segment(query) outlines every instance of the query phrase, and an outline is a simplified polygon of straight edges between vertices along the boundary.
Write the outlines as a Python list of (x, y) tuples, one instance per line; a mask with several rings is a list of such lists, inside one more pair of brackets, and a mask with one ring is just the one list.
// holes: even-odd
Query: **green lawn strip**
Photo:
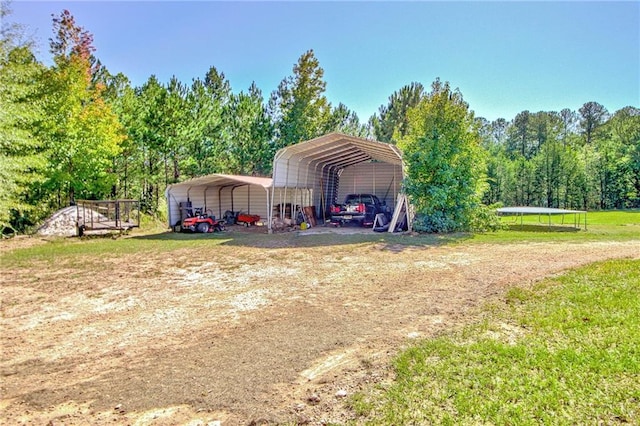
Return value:
[(202, 234), (191, 236), (187, 239), (185, 234), (167, 234), (171, 236), (166, 238), (160, 233), (157, 237), (149, 238), (120, 238), (114, 239), (107, 237), (94, 237), (77, 239), (63, 238), (53, 239), (45, 243), (31, 247), (13, 250), (0, 256), (0, 264), (8, 266), (27, 266), (37, 262), (49, 263), (53, 265), (69, 264), (80, 264), (88, 262), (99, 262), (103, 259), (123, 256), (128, 254), (147, 253), (157, 253), (168, 252), (185, 248), (203, 249), (210, 248), (220, 244), (224, 244), (229, 239), (219, 235)]
[(519, 217), (502, 217), (501, 222), (506, 228), (495, 232), (475, 233), (462, 233), (449, 235), (450, 242), (469, 243), (505, 243), (558, 241), (569, 242), (622, 241), (640, 240), (640, 210), (632, 210), (604, 211), (589, 212), (587, 219), (588, 224), (585, 230), (583, 221), (581, 228), (573, 227), (573, 218), (566, 217), (563, 225), (561, 216), (551, 216), (551, 227), (547, 222), (548, 218), (531, 215), (522, 217), (522, 226)]
[(396, 381), (375, 398), (360, 394), (353, 399), (353, 406), (358, 408), (369, 424), (606, 424), (638, 421), (640, 413), (640, 261), (623, 260), (599, 263), (542, 283), (531, 290), (515, 289), (509, 293), (504, 304), (489, 311), (486, 320), (455, 334), (424, 342), (403, 352), (395, 361)]
[(109, 236), (91, 236), (79, 238), (50, 238), (46, 243), (24, 248), (19, 248), (0, 255), (0, 264), (5, 265), (23, 266), (38, 262), (48, 262), (53, 264), (68, 263), (82, 263), (88, 261), (99, 261), (104, 257), (110, 258), (139, 253), (166, 253), (183, 249), (203, 250), (210, 256), (218, 246), (233, 246), (260, 249), (272, 249), (340, 246), (347, 253), (352, 247), (356, 249), (369, 245), (376, 244), (410, 246), (423, 246), (443, 244), (453, 240), (448, 236), (425, 235), (421, 236), (410, 236), (399, 234), (375, 233), (344, 235), (327, 234), (315, 235), (304, 235), (293, 232), (272, 234), (258, 233), (227, 232), (207, 234), (200, 234), (163, 232), (152, 234), (138, 233), (132, 236), (113, 238)]
[(587, 217), (587, 230), (584, 229), (584, 222), (580, 228), (573, 227), (573, 217), (565, 216), (563, 225), (561, 216), (551, 216), (551, 226), (548, 226), (547, 217), (529, 216), (524, 216), (521, 225), (520, 218), (508, 217), (501, 218), (502, 223), (508, 228), (496, 232), (468, 235), (462, 240), (469, 241), (487, 243), (529, 241), (533, 242), (554, 241), (608, 241), (613, 240), (618, 241), (637, 240), (640, 233), (640, 210), (620, 210), (618, 211), (608, 211), (588, 212)]
[(0, 255), (0, 264), (5, 265), (18, 264), (22, 265), (35, 261), (43, 261), (58, 262), (78, 256), (83, 261), (92, 256), (113, 256), (144, 252), (157, 252), (162, 253), (185, 248), (207, 249), (220, 245), (230, 245), (263, 248), (286, 248), (368, 244), (383, 244), (413, 247), (453, 244), (480, 243), (507, 243), (559, 241), (577, 242), (590, 241), (621, 241), (638, 240), (640, 235), (640, 211), (635, 210), (627, 211), (589, 212), (589, 227), (587, 231), (566, 227), (552, 227), (536, 224), (537, 220), (529, 216), (524, 218), (529, 223), (523, 228), (514, 225), (511, 229), (479, 234), (458, 233), (454, 234), (413, 234), (409, 235), (372, 232), (368, 234), (342, 235), (337, 236), (333, 234), (311, 235), (294, 232), (273, 234), (228, 232), (212, 234), (182, 234), (157, 230), (162, 228), (154, 223), (150, 228), (154, 233), (144, 229), (136, 230), (132, 236), (123, 238), (99, 237), (67, 238), (54, 239), (50, 242), (32, 247), (17, 249)]

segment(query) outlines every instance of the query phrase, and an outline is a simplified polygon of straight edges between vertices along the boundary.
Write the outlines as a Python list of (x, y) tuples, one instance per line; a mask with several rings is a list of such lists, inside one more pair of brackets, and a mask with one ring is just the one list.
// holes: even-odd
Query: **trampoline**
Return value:
[[(505, 207), (497, 209), (498, 215), (505, 216), (515, 216), (517, 221), (518, 217), (520, 217), (520, 225), (523, 225), (523, 217), (526, 215), (538, 215), (540, 223), (543, 223), (543, 217), (547, 215), (547, 223), (549, 227), (552, 226), (551, 219), (551, 215), (562, 215), (561, 225), (565, 225), (565, 215), (573, 215), (573, 226), (576, 228), (581, 229), (582, 223), (584, 223), (584, 229), (587, 230), (587, 211), (581, 210), (574, 210), (543, 207), (521, 206), (522, 207)], [(584, 217), (584, 221), (582, 221), (582, 217)]]

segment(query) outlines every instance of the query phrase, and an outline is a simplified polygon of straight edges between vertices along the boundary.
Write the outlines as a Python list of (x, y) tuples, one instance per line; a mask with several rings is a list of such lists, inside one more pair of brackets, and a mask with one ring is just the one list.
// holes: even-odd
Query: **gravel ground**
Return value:
[[(218, 244), (210, 250), (182, 249), (167, 253), (114, 254), (88, 263), (63, 261), (53, 265), (38, 261), (25, 269), (2, 264), (0, 322), (0, 424), (30, 424), (75, 425), (87, 424), (222, 425), (295, 423), (302, 424), (342, 423), (355, 417), (344, 403), (352, 393), (392, 378), (388, 362), (399, 350), (414, 341), (450, 330), (477, 318), (478, 309), (486, 302), (501, 297), (510, 286), (528, 284), (570, 268), (605, 259), (640, 256), (640, 241), (617, 243), (545, 243), (411, 247), (381, 243), (341, 244), (338, 239), (335, 245), (301, 248), (263, 248)], [(16, 239), (15, 247), (33, 245)]]

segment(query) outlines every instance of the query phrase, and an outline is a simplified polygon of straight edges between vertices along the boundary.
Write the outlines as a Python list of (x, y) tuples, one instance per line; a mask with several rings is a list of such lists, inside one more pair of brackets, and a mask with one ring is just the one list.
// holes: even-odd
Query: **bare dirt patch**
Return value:
[(308, 248), (271, 248), (212, 244), (211, 250), (182, 249), (167, 253), (143, 253), (108, 256), (83, 266), (34, 264), (27, 268), (2, 265), (1, 296), (0, 424), (168, 424), (215, 425), (296, 423), (311, 424), (342, 423), (354, 416), (343, 403), (348, 396), (368, 385), (389, 379), (389, 359), (414, 339), (432, 336), (472, 320), (482, 304), (503, 294), (509, 286), (527, 284), (560, 271), (599, 260), (623, 257), (640, 257), (640, 241), (617, 243), (551, 243), (412, 247), (373, 243), (326, 245)]

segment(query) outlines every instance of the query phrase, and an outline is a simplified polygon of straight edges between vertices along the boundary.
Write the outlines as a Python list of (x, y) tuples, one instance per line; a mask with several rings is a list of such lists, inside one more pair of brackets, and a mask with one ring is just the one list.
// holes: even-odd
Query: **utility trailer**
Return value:
[(138, 200), (124, 199), (116, 200), (76, 200), (77, 216), (77, 235), (82, 236), (85, 232), (96, 231), (116, 231), (123, 232), (140, 226), (140, 213)]

